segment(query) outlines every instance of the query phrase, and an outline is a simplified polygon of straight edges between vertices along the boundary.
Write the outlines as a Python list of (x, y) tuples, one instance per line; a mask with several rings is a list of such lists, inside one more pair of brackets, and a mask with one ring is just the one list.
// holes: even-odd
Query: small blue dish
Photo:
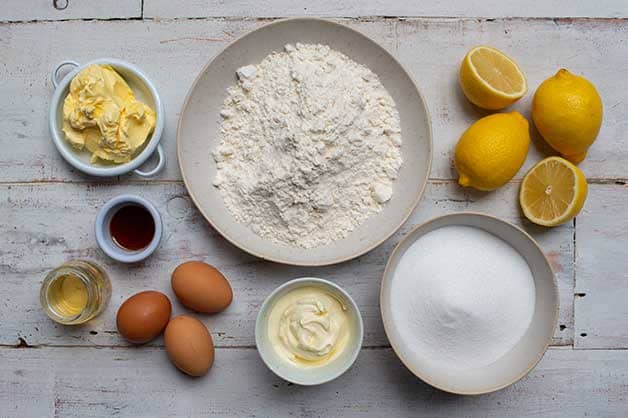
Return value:
[[(158, 247), (162, 238), (163, 228), (160, 214), (154, 205), (146, 199), (136, 195), (125, 194), (117, 196), (106, 202), (100, 210), (96, 218), (95, 225), (96, 240), (101, 249), (110, 257), (115, 260), (124, 263), (133, 263), (141, 261), (150, 256)], [(139, 250), (135, 251), (126, 249), (117, 244), (111, 236), (110, 227), (111, 220), (117, 211), (124, 207), (131, 205), (136, 205), (145, 208), (151, 215), (153, 219), (155, 227), (153, 238), (147, 246)]]

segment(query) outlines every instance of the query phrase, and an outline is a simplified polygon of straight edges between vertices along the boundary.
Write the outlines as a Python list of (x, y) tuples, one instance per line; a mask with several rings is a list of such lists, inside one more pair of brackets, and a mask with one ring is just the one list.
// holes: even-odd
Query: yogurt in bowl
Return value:
[(265, 300), (258, 315), (256, 325), (256, 344), (263, 361), (278, 376), (293, 383), (304, 385), (313, 385), (325, 383), (343, 374), (354, 362), (360, 350), (363, 338), (363, 322), (357, 306), (351, 297), (340, 287), (326, 280), (315, 278), (303, 278), (290, 281), (279, 287)]

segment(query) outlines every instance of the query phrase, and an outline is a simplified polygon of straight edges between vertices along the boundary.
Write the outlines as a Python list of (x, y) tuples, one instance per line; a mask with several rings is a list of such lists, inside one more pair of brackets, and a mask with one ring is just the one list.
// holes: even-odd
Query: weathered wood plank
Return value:
[(92, 19), (135, 18), (141, 17), (142, 5), (142, 0), (31, 0), (27, 1), (21, 0), (4, 0), (0, 10), (0, 22), (47, 20)]
[(628, 327), (626, 326), (628, 313), (628, 185), (605, 185), (590, 188), (588, 199), (582, 214), (577, 220), (576, 227), (577, 244), (575, 302), (575, 339), (574, 344), (576, 348), (628, 348)]
[(335, 381), (315, 387), (301, 387), (289, 384), (275, 376), (265, 366), (254, 349), (217, 349), (215, 364), (207, 376), (194, 379), (181, 374), (169, 362), (163, 349), (146, 347), (140, 349), (80, 348), (0, 349), (0, 408), (5, 413), (22, 416), (243, 416), (340, 416), (347, 417), (380, 416), (413, 417), (420, 416), (439, 417), (450, 416), (481, 417), (579, 417), (583, 416), (616, 417), (624, 415), (628, 407), (625, 384), (628, 380), (628, 351), (616, 351), (550, 349), (536, 368), (521, 381), (506, 389), (486, 396), (468, 397), (455, 396), (435, 390), (409, 373), (389, 349), (363, 350), (352, 368)]
[[(362, 31), (388, 48), (413, 74), (424, 94), (432, 115), (434, 138), (434, 162), (431, 177), (437, 179), (456, 178), (451, 162), (453, 148), (459, 136), (469, 124), (484, 114), (466, 101), (457, 85), (456, 76), (459, 62), (469, 48), (479, 43), (487, 43), (501, 48), (519, 61), (528, 78), (531, 92), (514, 107), (528, 116), (530, 98), (538, 84), (562, 66), (586, 76), (598, 86), (605, 103), (605, 120), (598, 140), (581, 166), (588, 177), (593, 179), (628, 178), (628, 102), (625, 98), (626, 79), (618, 68), (628, 68), (627, 20), (562, 20), (512, 19), (491, 21), (471, 19), (375, 19), (371, 20), (341, 20), (346, 24)], [(104, 56), (112, 56), (130, 61), (143, 68), (159, 89), (167, 109), (166, 128), (163, 139), (169, 158), (168, 166), (161, 179), (180, 179), (175, 150), (176, 124), (184, 97), (195, 76), (212, 56), (234, 38), (264, 23), (256, 20), (213, 20), (57, 22), (0, 25), (0, 55), (12, 64), (0, 67), (0, 95), (5, 98), (0, 104), (0, 146), (5, 151), (0, 154), (0, 181), (61, 180), (82, 180), (83, 176), (71, 170), (58, 155), (49, 137), (46, 118), (51, 94), (49, 72), (61, 59), (74, 59), (80, 62)], [(517, 176), (521, 178), (526, 169), (547, 154), (536, 148), (544, 148), (533, 130), (539, 146), (532, 146), (525, 166)], [(33, 45), (28, 54), (23, 51), (24, 44)]]
[[(452, 182), (431, 182), (424, 198), (411, 218), (397, 234), (375, 250), (353, 261), (334, 266), (321, 268), (299, 268), (264, 262), (242, 252), (228, 243), (210, 228), (190, 202), (182, 185), (178, 183), (118, 185), (80, 184), (76, 183), (0, 185), (0, 233), (5, 243), (0, 254), (0, 344), (17, 344), (21, 336), (30, 345), (124, 345), (115, 328), (115, 311), (125, 298), (142, 290), (153, 289), (163, 291), (172, 297), (169, 281), (172, 270), (181, 262), (191, 259), (203, 259), (215, 265), (230, 279), (235, 295), (233, 305), (221, 315), (201, 316), (213, 333), (217, 346), (254, 346), (254, 324), (258, 309), (265, 297), (278, 285), (292, 278), (312, 275), (329, 278), (346, 288), (359, 305), (365, 322), (365, 346), (387, 345), (379, 310), (379, 285), (385, 264), (392, 248), (406, 232), (414, 226), (435, 216), (462, 210), (471, 210), (489, 213), (522, 224), (516, 203), (517, 185), (511, 185), (494, 194), (467, 193)], [(80, 257), (92, 258), (103, 265), (110, 274), (113, 285), (113, 297), (108, 309), (98, 318), (83, 327), (61, 327), (48, 320), (40, 309), (38, 295), (40, 285), (47, 271), (69, 259)], [(153, 256), (141, 264), (128, 266), (109, 260), (97, 247), (94, 236), (93, 223), (99, 207), (109, 198), (120, 193), (137, 193), (153, 201), (162, 213), (165, 231), (162, 245)], [(573, 229), (571, 225), (556, 228), (550, 233), (529, 224), (523, 226), (538, 239), (555, 266), (561, 297), (560, 323), (563, 329), (557, 329), (553, 344), (571, 344), (573, 329)], [(174, 302), (174, 314), (184, 311), (179, 304)]]
[[(468, 49), (479, 44), (488, 44), (505, 51), (518, 62), (526, 76), (529, 88), (527, 95), (506, 111), (517, 110), (529, 119), (532, 142), (526, 163), (516, 177), (521, 178), (532, 165), (553, 152), (544, 142), (534, 127), (531, 116), (531, 100), (538, 85), (564, 67), (591, 80), (599, 90), (605, 107), (603, 125), (597, 140), (580, 166), (588, 178), (624, 178), (628, 176), (625, 162), (628, 158), (628, 139), (625, 133), (628, 127), (628, 106), (624, 93), (614, 93), (617, 63), (628, 64), (628, 46), (620, 39), (628, 33), (628, 25), (625, 21), (614, 27), (595, 21), (540, 21), (500, 20), (488, 23), (469, 20), (460, 21), (455, 27), (447, 23), (410, 20), (397, 25), (399, 44), (396, 52), (400, 60), (412, 70), (418, 83), (424, 90), (432, 115), (435, 149), (432, 176), (439, 178), (456, 178), (451, 162), (455, 144), (462, 133), (472, 122), (490, 113), (473, 106), (467, 101), (458, 85), (458, 64)], [(626, 80), (619, 80), (618, 85), (626, 85)]]
[(533, 0), (525, 2), (489, 2), (478, 0), (465, 1), (461, 0), (445, 2), (439, 1), (412, 1), (352, 0), (339, 2), (331, 0), (313, 2), (305, 0), (246, 0), (232, 1), (210, 0), (189, 0), (177, 2), (166, 0), (144, 0), (145, 17), (165, 17), (169, 18), (182, 17), (256, 16), (271, 17), (281, 17), (305, 15), (310, 16), (340, 16), (347, 17), (370, 16), (437, 16), (460, 17), (574, 17), (578, 16), (593, 17), (615, 17), (628, 16), (628, 7), (620, 0), (604, 0), (596, 3), (581, 1), (566, 2), (558, 0)]

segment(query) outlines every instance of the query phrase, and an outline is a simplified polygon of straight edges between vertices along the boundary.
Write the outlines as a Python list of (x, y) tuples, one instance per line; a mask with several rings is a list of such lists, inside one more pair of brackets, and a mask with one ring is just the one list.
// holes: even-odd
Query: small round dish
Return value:
[[(132, 263), (141, 261), (147, 258), (156, 250), (160, 243), (163, 233), (163, 229), (161, 217), (158, 211), (152, 203), (142, 197), (134, 195), (127, 194), (117, 196), (105, 203), (100, 210), (96, 218), (95, 225), (96, 240), (99, 246), (108, 256), (117, 261), (125, 263)], [(141, 250), (131, 251), (121, 247), (114, 240), (111, 235), (110, 228), (111, 220), (115, 213), (122, 208), (130, 205), (136, 205), (145, 208), (152, 216), (155, 228), (153, 237), (149, 244)]]
[[(165, 114), (164, 107), (156, 88), (140, 69), (129, 63), (121, 60), (110, 58), (102, 58), (82, 64), (69, 60), (63, 61), (56, 66), (52, 73), (52, 83), (55, 89), (51, 102), (49, 116), (49, 129), (54, 143), (58, 151), (67, 162), (77, 169), (92, 176), (107, 177), (123, 175), (132, 171), (142, 177), (151, 177), (156, 175), (165, 167), (166, 158), (160, 142), (164, 127)], [(80, 71), (92, 64), (107, 64), (112, 66), (126, 81), (138, 99), (146, 103), (156, 111), (156, 125), (154, 131), (147, 140), (143, 150), (130, 161), (126, 163), (113, 165), (97, 164), (90, 163), (90, 154), (86, 151), (78, 151), (65, 139), (65, 135), (62, 130), (63, 122), (63, 103), (68, 93), (70, 82)], [(155, 167), (147, 172), (138, 168), (148, 160), (156, 151), (158, 155), (158, 161)], [(75, 67), (69, 72), (60, 80), (60, 72), (65, 67)]]
[[(468, 212), (463, 212), (435, 218), (414, 228), (396, 247), (392, 253), (385, 268), (380, 294), (380, 307), (385, 331), (394, 351), (408, 369), (425, 382), (441, 390), (457, 394), (470, 395), (484, 394), (499, 390), (514, 383), (529, 373), (542, 358), (551, 340), (558, 321), (558, 292), (552, 268), (538, 244), (524, 231), (511, 223), (483, 214)], [(521, 254), (531, 270), (535, 286), (535, 307), (531, 322), (525, 334), (512, 349), (496, 361), (484, 367), (454, 371), (441, 364), (436, 364), (414, 354), (392, 320), (391, 303), (392, 288), (395, 286), (394, 273), (403, 255), (414, 242), (424, 235), (434, 230), (451, 225), (469, 226), (484, 230), (503, 240)]]
[[(255, 336), (257, 349), (263, 361), (270, 370), (283, 379), (296, 384), (309, 386), (326, 383), (338, 377), (348, 370), (355, 361), (361, 348), (363, 339), (363, 321), (356, 303), (347, 292), (332, 282), (318, 278), (298, 278), (290, 281), (276, 288), (264, 301), (257, 317), (255, 329)], [(309, 286), (320, 287), (332, 294), (346, 305), (349, 317), (350, 335), (346, 348), (339, 356), (328, 363), (319, 367), (299, 368), (293, 366), (277, 355), (268, 338), (268, 320), (273, 306), (282, 296), (295, 289)]]
[[(429, 175), (432, 159), (432, 132), (428, 107), (411, 74), (384, 48), (363, 34), (344, 25), (327, 20), (314, 18), (293, 18), (276, 21), (258, 28), (236, 40), (215, 56), (202, 70), (190, 88), (182, 108), (177, 131), (177, 149), (179, 165), (186, 188), (199, 211), (218, 232), (229, 241), (243, 250), (260, 258), (286, 264), (308, 266), (330, 265), (357, 257), (377, 247), (389, 237), (407, 220), (423, 194)], [(259, 63), (269, 54), (282, 50), (286, 44), (295, 42), (327, 45), (358, 63), (366, 66), (376, 74), (395, 102), (399, 113), (402, 135), (401, 151), (403, 162), (394, 185), (394, 195), (381, 211), (371, 216), (344, 238), (319, 247), (305, 248), (273, 242), (258, 235), (247, 225), (237, 221), (224, 203), (220, 190), (211, 184), (218, 170), (212, 152), (220, 141), (220, 112), (229, 86), (235, 83), (236, 70), (242, 66)]]

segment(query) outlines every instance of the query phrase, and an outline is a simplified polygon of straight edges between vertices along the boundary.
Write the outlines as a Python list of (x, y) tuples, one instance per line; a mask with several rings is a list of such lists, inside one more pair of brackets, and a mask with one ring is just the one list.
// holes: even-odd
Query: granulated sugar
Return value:
[(392, 318), (407, 346), (411, 348), (416, 356), (428, 362), (440, 363), (442, 367), (457, 369), (477, 368), (493, 363), (515, 346), (527, 330), (533, 316), (535, 305), (535, 285), (529, 266), (522, 256), (506, 242), (482, 229), (464, 226), (450, 226), (435, 230), (423, 236), (410, 246), (402, 257), (394, 273), (391, 295), (391, 308)]

